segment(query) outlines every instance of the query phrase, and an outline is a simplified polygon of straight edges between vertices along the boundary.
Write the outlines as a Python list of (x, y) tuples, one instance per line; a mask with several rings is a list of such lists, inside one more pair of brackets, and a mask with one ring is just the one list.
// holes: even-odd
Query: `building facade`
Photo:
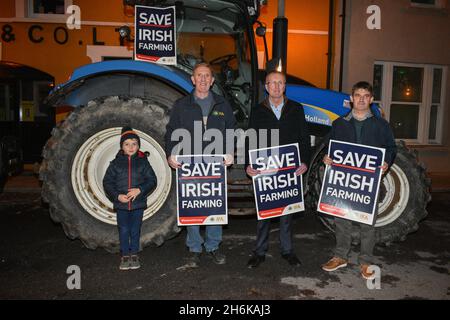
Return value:
[[(33, 141), (33, 151), (25, 150), (25, 161), (30, 162), (39, 161), (41, 148), (48, 138), (55, 123), (55, 115), (52, 107), (45, 105), (44, 100), (50, 90), (56, 85), (67, 81), (71, 73), (78, 67), (91, 63), (114, 59), (133, 59), (133, 44), (120, 39), (119, 28), (126, 25), (133, 29), (134, 25), (134, 10), (125, 6), (122, 0), (6, 0), (0, 2), (0, 133), (13, 132), (24, 141)], [(286, 14), (289, 19), (289, 72), (294, 75), (320, 87), (326, 86), (327, 66), (329, 11), (329, 1), (323, 0), (314, 2), (304, 0), (286, 2)], [(262, 9), (260, 20), (267, 28), (269, 57), (271, 53), (272, 19), (277, 15), (277, 1), (271, 1)], [(209, 43), (205, 41), (203, 50), (214, 57), (213, 50), (221, 50), (225, 44)], [(264, 46), (262, 38), (257, 38), (258, 54), (260, 66), (264, 68)], [(79, 14), (80, 28), (74, 27), (74, 15)], [(60, 119), (56, 114), (56, 121)]]
[(382, 0), (348, 0), (339, 2), (336, 14), (336, 31), (334, 75), (334, 89), (341, 87), (344, 92), (350, 92), (352, 85), (358, 81), (365, 80), (374, 83), (376, 101), (381, 103), (386, 117), (394, 130), (395, 138), (404, 140), (409, 147), (417, 150), (420, 159), (435, 176), (441, 174), (450, 178), (450, 130), (449, 126), (450, 114), (450, 76), (448, 68), (450, 64), (450, 8), (447, 0), (398, 0), (394, 1)]
[[(350, 92), (352, 84), (363, 79), (374, 83), (376, 96), (393, 128), (397, 139), (402, 139), (419, 152), (419, 157), (433, 173), (450, 174), (450, 130), (448, 125), (450, 116), (450, 76), (448, 70), (450, 62), (450, 28), (449, 5), (447, 0), (339, 0), (301, 1), (286, 0), (285, 14), (289, 21), (288, 52), (288, 72), (321, 88), (330, 87), (336, 91)], [(0, 2), (0, 117), (1, 131), (8, 132), (17, 131), (24, 141), (37, 139), (27, 157), (30, 162), (39, 161), (41, 149), (55, 123), (54, 109), (45, 105), (44, 98), (54, 85), (67, 81), (74, 69), (85, 64), (112, 59), (132, 59), (132, 45), (120, 39), (118, 31), (121, 26), (127, 25), (133, 28), (133, 12), (126, 9), (122, 0), (6, 0)], [(261, 13), (260, 21), (267, 27), (269, 57), (271, 52), (272, 19), (277, 16), (277, 1), (269, 1)], [(71, 28), (73, 9), (72, 4), (79, 8), (80, 28)], [(264, 68), (264, 45), (261, 38), (257, 38), (258, 54), (260, 67)]]

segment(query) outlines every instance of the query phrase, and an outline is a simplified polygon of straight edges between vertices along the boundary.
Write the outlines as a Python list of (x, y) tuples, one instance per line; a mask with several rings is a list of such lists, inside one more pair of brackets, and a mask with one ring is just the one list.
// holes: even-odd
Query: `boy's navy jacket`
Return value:
[[(122, 150), (120, 150), (113, 161), (112, 160), (105, 174), (103, 181), (103, 186), (106, 194), (110, 200), (114, 205), (115, 210), (126, 210), (147, 209), (147, 198), (150, 192), (157, 184), (157, 178), (145, 154), (140, 151), (131, 156), (125, 155)], [(117, 199), (120, 194), (127, 194), (129, 188), (139, 188), (141, 192), (134, 201), (131, 201), (127, 203), (122, 203)]]
[[(365, 120), (363, 126), (361, 134), (361, 144), (369, 146), (384, 148), (385, 150), (385, 162), (390, 166), (392, 165), (395, 159), (397, 149), (393, 134), (389, 124), (386, 120), (373, 114)], [(349, 113), (335, 120), (332, 125), (331, 136), (330, 138), (336, 140), (353, 143), (357, 143), (356, 138), (356, 130), (353, 121), (354, 121), (351, 110)]]

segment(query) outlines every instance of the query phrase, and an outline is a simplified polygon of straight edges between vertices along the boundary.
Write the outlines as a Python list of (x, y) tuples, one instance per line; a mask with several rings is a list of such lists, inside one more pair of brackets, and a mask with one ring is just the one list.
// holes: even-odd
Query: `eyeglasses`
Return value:
[(281, 81), (270, 81), (265, 83), (267, 84), (265, 85), (273, 86), (271, 87), (278, 86), (284, 86), (285, 84), (285, 82)]

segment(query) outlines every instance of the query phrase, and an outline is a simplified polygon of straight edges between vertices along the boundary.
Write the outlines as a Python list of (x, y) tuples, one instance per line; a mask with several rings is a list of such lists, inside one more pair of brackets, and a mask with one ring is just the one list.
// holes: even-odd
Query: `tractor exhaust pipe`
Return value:
[(278, 0), (278, 16), (274, 19), (273, 24), (273, 39), (272, 56), (272, 60), (271, 69), (279, 71), (285, 73), (287, 72), (287, 47), (288, 25), (288, 20), (285, 16), (285, 0)]

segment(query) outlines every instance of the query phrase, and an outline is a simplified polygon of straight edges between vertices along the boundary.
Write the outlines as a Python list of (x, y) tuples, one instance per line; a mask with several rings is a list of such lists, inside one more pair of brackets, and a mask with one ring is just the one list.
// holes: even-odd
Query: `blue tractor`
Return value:
[[(168, 167), (163, 147), (163, 139), (171, 108), (177, 99), (191, 92), (193, 88), (190, 77), (194, 65), (200, 61), (207, 61), (213, 66), (216, 79), (213, 90), (227, 98), (233, 106), (235, 115), (241, 127), (245, 128), (252, 108), (264, 98), (261, 72), (258, 67), (254, 26), (258, 21), (260, 9), (259, 1), (249, 0), (169, 0), (157, 1), (139, 1), (155, 6), (176, 6), (177, 66), (167, 66), (132, 60), (112, 60), (86, 65), (75, 70), (69, 81), (56, 87), (48, 97), (48, 102), (58, 107), (70, 107), (72, 111), (65, 120), (58, 124), (44, 148), (40, 175), (43, 200), (49, 203), (50, 215), (54, 221), (61, 223), (67, 236), (73, 239), (78, 238), (89, 248), (102, 247), (111, 252), (117, 251), (119, 246), (115, 216), (111, 203), (104, 194), (102, 180), (108, 165), (118, 151), (120, 128), (129, 124), (141, 135), (141, 149), (149, 153), (149, 159), (157, 175), (158, 186), (149, 197), (142, 228), (142, 247), (152, 243), (159, 245), (179, 232), (176, 215), (175, 173)], [(399, 141), (399, 152), (394, 165), (384, 179), (381, 188), (381, 203), (377, 224), (377, 242), (386, 243), (403, 239), (408, 233), (417, 229), (418, 223), (426, 214), (426, 205), (430, 198), (424, 169), (417, 161), (417, 157)], [(349, 95), (302, 85), (296, 77), (288, 77), (287, 97), (303, 104), (309, 125), (314, 152), (305, 181), (306, 203), (311, 211), (315, 211), (324, 169), (321, 159), (325, 151), (324, 142), (333, 120), (350, 111)], [(240, 197), (247, 193), (251, 198), (251, 181), (246, 177), (243, 165), (234, 165), (229, 177), (229, 195)], [(229, 214), (245, 214), (254, 211), (252, 203), (230, 208)], [(333, 230), (333, 220), (320, 216), (326, 226)], [(132, 5), (137, 2), (126, 0), (123, 5)], [(257, 33), (262, 36), (265, 30), (258, 28)], [(355, 233), (354, 238), (356, 242), (359, 236)]]

